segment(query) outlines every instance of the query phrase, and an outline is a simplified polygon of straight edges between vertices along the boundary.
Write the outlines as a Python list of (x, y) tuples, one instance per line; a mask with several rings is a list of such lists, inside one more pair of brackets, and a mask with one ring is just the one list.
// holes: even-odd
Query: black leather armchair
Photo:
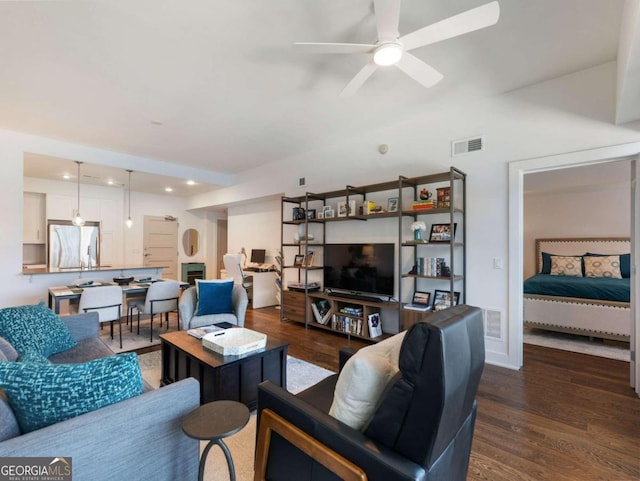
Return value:
[(340, 479), (326, 462), (320, 462), (317, 453), (324, 451), (330, 452), (360, 468), (367, 477), (353, 478), (375, 481), (412, 480), (431, 480), (454, 481), (466, 479), (477, 407), (475, 398), (484, 364), (484, 343), (482, 313), (478, 307), (460, 305), (449, 309), (427, 314), (422, 322), (416, 324), (409, 329), (402, 344), (399, 361), (400, 371), (386, 389), (371, 421), (362, 433), (328, 415), (337, 375), (330, 377), (295, 396), (268, 382), (259, 385), (258, 404), (259, 424), (265, 408), (318, 445), (304, 452), (275, 432), (271, 433), (265, 445), (263, 433), (259, 434), (255, 472), (265, 471), (264, 479), (275, 481), (336, 481)]

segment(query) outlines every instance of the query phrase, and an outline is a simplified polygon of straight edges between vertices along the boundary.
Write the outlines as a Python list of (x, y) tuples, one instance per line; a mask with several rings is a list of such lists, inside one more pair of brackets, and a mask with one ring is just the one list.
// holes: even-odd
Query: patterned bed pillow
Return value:
[(586, 277), (599, 278), (603, 277), (621, 279), (622, 277), (620, 256), (616, 255), (610, 256), (584, 256), (585, 275)]
[(582, 277), (582, 256), (551, 256), (551, 267), (550, 274), (552, 275), (578, 277)]
[(562, 256), (567, 257), (579, 257), (583, 254), (556, 254), (545, 252), (541, 253), (542, 262), (540, 274), (547, 274), (547, 275), (551, 274), (552, 261), (552, 257)]

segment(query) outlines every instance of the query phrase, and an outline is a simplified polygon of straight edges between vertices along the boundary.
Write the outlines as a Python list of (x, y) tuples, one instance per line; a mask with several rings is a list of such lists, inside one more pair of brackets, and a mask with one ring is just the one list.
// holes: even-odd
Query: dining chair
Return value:
[(161, 327), (162, 325), (162, 313), (165, 313), (165, 317), (168, 329), (169, 325), (169, 320), (168, 316), (169, 312), (176, 311), (178, 319), (178, 329), (180, 329), (180, 317), (178, 307), (178, 302), (180, 295), (180, 283), (175, 280), (165, 280), (152, 283), (149, 287), (146, 295), (144, 299), (134, 298), (128, 304), (128, 310), (127, 317), (131, 319), (130, 328), (132, 332), (133, 318), (133, 310), (137, 310), (137, 334), (140, 334), (140, 314), (150, 314), (150, 340), (153, 341), (153, 322), (155, 314), (161, 314)]
[(223, 256), (223, 262), (227, 276), (233, 278), (235, 283), (241, 285), (245, 288), (250, 302), (252, 298), (253, 276), (246, 276), (243, 271), (241, 266), (242, 254), (234, 254), (228, 253)]
[(105, 322), (110, 322), (110, 330), (111, 338), (114, 339), (113, 326), (114, 321), (118, 321), (119, 327), (119, 334), (120, 348), (122, 348), (121, 314), (123, 294), (120, 286), (98, 286), (94, 287), (85, 287), (81, 295), (79, 302), (78, 312), (83, 313), (91, 311), (97, 311), (99, 316), (99, 321), (101, 324)]

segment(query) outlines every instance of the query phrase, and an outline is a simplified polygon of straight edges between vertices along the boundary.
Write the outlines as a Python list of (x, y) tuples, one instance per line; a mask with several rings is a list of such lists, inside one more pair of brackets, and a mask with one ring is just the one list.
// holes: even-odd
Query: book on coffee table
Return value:
[(188, 330), (188, 334), (198, 339), (202, 339), (206, 335), (210, 333), (216, 333), (222, 332), (227, 329), (233, 327), (233, 324), (225, 322), (217, 324), (190, 329)]

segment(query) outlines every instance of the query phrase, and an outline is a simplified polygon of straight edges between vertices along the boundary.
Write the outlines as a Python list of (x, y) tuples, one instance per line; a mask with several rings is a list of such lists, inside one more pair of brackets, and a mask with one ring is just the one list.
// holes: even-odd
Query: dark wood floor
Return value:
[[(524, 368), (519, 372), (486, 364), (478, 394), (478, 410), (468, 480), (507, 481), (588, 481), (592, 480), (625, 481), (640, 480), (640, 402), (629, 386), (629, 363), (529, 345), (524, 346)], [(273, 308), (247, 310), (246, 326), (289, 342), (289, 355), (337, 371), (337, 352), (342, 347), (359, 348), (368, 344), (316, 329), (305, 330), (299, 323), (279, 322), (279, 311)]]

